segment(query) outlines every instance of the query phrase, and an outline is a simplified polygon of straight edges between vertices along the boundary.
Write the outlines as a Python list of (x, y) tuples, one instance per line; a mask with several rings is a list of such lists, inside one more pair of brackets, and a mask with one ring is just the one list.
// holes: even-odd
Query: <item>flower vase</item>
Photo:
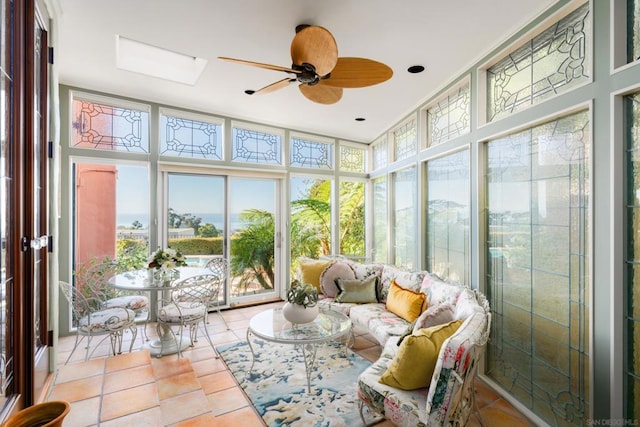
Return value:
[(286, 320), (287, 320), (293, 324), (300, 324), (309, 323), (313, 321), (317, 316), (319, 312), (319, 308), (317, 305), (310, 307), (304, 307), (303, 305), (293, 304), (288, 302), (283, 305), (283, 314)]
[(154, 281), (163, 283), (163, 286), (170, 286), (172, 282), (180, 278), (180, 274), (179, 270), (175, 269), (167, 270), (163, 269), (159, 269), (154, 271), (153, 275)]

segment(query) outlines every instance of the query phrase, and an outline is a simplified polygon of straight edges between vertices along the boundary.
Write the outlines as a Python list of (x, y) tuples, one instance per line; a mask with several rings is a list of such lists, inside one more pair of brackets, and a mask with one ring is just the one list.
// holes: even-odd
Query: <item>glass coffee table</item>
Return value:
[(347, 345), (352, 336), (352, 324), (350, 319), (342, 313), (332, 310), (321, 311), (313, 322), (302, 324), (293, 324), (285, 319), (281, 308), (267, 310), (257, 314), (251, 318), (246, 334), (247, 342), (252, 354), (252, 364), (249, 372), (252, 371), (256, 358), (256, 354), (250, 340), (251, 335), (269, 342), (284, 344), (290, 344), (301, 350), (305, 365), (308, 392), (310, 392), (311, 374), (315, 366), (316, 352), (319, 345), (347, 336)]

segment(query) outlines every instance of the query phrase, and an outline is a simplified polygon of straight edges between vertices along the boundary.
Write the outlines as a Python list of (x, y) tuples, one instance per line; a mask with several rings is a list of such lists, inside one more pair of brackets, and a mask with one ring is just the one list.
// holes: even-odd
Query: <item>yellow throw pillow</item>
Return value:
[(306, 284), (312, 284), (317, 290), (320, 295), (322, 291), (320, 284), (320, 277), (323, 272), (332, 262), (330, 259), (329, 261), (323, 260), (307, 260), (305, 261), (300, 261), (299, 267), (301, 272), (300, 277), (301, 283)]
[(394, 281), (392, 280), (386, 302), (386, 309), (409, 322), (414, 322), (427, 307), (427, 301), (426, 296), (423, 292), (418, 292), (403, 288)]
[(452, 335), (456, 332), (463, 322), (462, 320), (456, 320), (448, 323), (427, 328), (421, 329), (415, 334), (407, 336), (402, 342), (396, 355), (378, 382), (386, 385), (405, 390), (412, 390), (429, 387), (442, 344)]

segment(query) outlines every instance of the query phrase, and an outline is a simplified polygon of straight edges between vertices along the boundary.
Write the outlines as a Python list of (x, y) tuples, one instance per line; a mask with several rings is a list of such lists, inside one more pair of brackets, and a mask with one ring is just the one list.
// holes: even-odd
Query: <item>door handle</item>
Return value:
[(32, 249), (35, 249), (37, 250), (48, 247), (48, 236), (46, 235), (42, 235), (44, 236), (37, 237), (31, 240), (30, 245)]

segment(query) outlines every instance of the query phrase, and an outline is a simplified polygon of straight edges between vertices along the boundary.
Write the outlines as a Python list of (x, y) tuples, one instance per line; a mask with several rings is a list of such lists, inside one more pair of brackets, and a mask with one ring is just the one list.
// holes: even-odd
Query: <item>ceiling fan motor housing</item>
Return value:
[(316, 72), (315, 66), (308, 63), (304, 63), (300, 65), (295, 64), (291, 64), (293, 69), (301, 71), (302, 72), (296, 75), (298, 82), (310, 85), (314, 85), (319, 82), (320, 78)]

